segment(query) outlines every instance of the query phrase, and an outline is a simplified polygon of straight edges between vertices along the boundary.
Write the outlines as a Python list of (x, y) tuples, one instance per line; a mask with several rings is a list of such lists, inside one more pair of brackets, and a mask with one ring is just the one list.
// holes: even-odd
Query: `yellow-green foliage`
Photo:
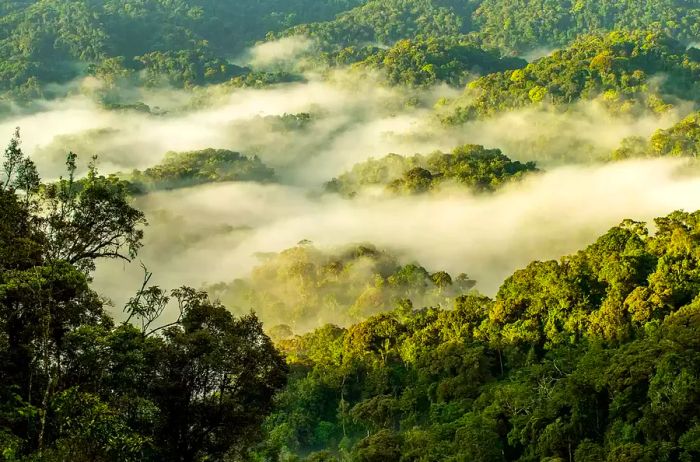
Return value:
[(264, 261), (253, 270), (249, 278), (237, 280), (229, 284), (220, 284), (209, 287), (208, 291), (238, 312), (254, 310), (267, 325), (286, 324), (297, 332), (327, 323), (343, 325), (362, 319), (374, 314), (394, 309), (397, 305), (418, 306), (449, 303), (452, 298), (470, 290), (474, 284), (465, 274), (453, 278), (445, 272), (431, 273), (417, 264), (401, 265), (394, 256), (371, 245), (360, 245), (329, 251), (318, 249), (309, 243), (303, 243), (277, 254), (267, 255)]
[(270, 436), (259, 449), (259, 454), (298, 454), (305, 461), (377, 460), (377, 453), (388, 460), (407, 461), (425, 460), (468, 461), (574, 460), (578, 461), (663, 460), (671, 453), (681, 462), (700, 458), (697, 442), (700, 394), (700, 213), (676, 212), (656, 220), (656, 233), (651, 235), (642, 223), (627, 221), (609, 231), (588, 248), (559, 261), (535, 262), (506, 280), (494, 300), (473, 294), (457, 298), (451, 310), (432, 308), (413, 310), (400, 309), (378, 315), (344, 329), (329, 325), (310, 333), (278, 341), (294, 372), (287, 388), (279, 397), (279, 409), (265, 423)]
[(625, 159), (633, 157), (689, 157), (696, 158), (700, 153), (700, 114), (695, 113), (688, 116), (670, 128), (657, 130), (649, 140), (638, 137), (626, 138), (618, 149), (613, 152), (612, 158), (616, 160)]
[(492, 192), (508, 183), (517, 181), (529, 173), (538, 172), (533, 162), (524, 163), (513, 161), (496, 149), (489, 149), (476, 145), (465, 145), (454, 149), (451, 153), (435, 152), (429, 155), (418, 154), (408, 157), (392, 154), (377, 160), (373, 159), (357, 164), (349, 171), (325, 184), (326, 191), (339, 193), (347, 197), (353, 197), (367, 188), (383, 188), (391, 194), (417, 194), (439, 189), (442, 185), (451, 184), (465, 187), (474, 192)]
[(137, 170), (132, 173), (128, 179), (132, 185), (134, 192), (141, 193), (161, 189), (173, 189), (207, 183), (234, 181), (246, 181), (269, 182), (275, 180), (274, 171), (264, 165), (257, 156), (248, 157), (233, 151), (209, 148), (204, 150), (178, 153), (169, 151), (161, 163), (142, 172)]
[(445, 122), (454, 124), (508, 110), (538, 105), (565, 106), (578, 101), (597, 99), (613, 113), (628, 113), (647, 110), (662, 112), (678, 99), (698, 100), (698, 82), (700, 78), (700, 64), (695, 53), (687, 52), (685, 45), (657, 32), (638, 31), (619, 32), (579, 36), (570, 46), (529, 64), (525, 68), (490, 74), (470, 83), (463, 97), (465, 102), (456, 101), (454, 110), (443, 117)]

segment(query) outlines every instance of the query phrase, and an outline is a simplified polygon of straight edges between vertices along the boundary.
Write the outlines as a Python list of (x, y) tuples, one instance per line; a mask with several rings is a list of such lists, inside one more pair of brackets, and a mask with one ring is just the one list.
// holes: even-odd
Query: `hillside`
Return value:
[(248, 181), (269, 182), (275, 180), (274, 171), (267, 167), (256, 157), (247, 157), (239, 153), (226, 150), (207, 149), (200, 151), (177, 153), (171, 152), (166, 154), (162, 162), (143, 171), (135, 171), (129, 175), (125, 175), (133, 190), (142, 194), (154, 190), (164, 190), (195, 186), (201, 184), (234, 181)]
[(318, 38), (323, 47), (333, 47), (374, 43), (388, 45), (398, 40), (422, 36), (444, 37), (448, 35), (469, 34), (481, 40), (484, 45), (511, 54), (525, 54), (534, 51), (565, 46), (581, 35), (620, 29), (652, 29), (687, 44), (697, 42), (700, 37), (698, 25), (698, 1), (667, 0), (623, 1), (597, 0), (580, 1), (564, 0), (470, 0), (462, 2), (447, 0), (370, 0), (330, 21), (295, 26), (284, 33), (289, 35), (300, 34)]
[(307, 242), (301, 242), (298, 246), (264, 257), (263, 261), (251, 271), (251, 277), (211, 286), (208, 291), (235, 311), (244, 313), (252, 308), (269, 327), (284, 325), (296, 333), (331, 322), (348, 324), (382, 312), (390, 311), (398, 306), (411, 307), (446, 303), (453, 298), (469, 291), (475, 283), (464, 274), (452, 276), (444, 271), (430, 272), (416, 263), (401, 264), (396, 256), (368, 244), (349, 245), (339, 249), (319, 249)]
[(603, 35), (596, 34), (579, 37), (570, 47), (559, 50), (520, 69), (490, 74), (470, 83), (463, 97), (467, 104), (454, 103), (458, 107), (444, 119), (449, 123), (459, 123), (473, 118), (492, 115), (500, 111), (538, 105), (566, 106), (580, 100), (599, 100), (612, 111), (621, 113), (648, 110), (659, 112), (669, 109), (669, 105), (681, 100), (697, 101), (697, 83), (700, 72), (700, 57), (693, 51), (687, 51), (682, 44), (659, 33), (636, 31), (632, 32), (614, 32)]
[(504, 57), (493, 51), (488, 51), (465, 37), (459, 37), (431, 37), (424, 39), (408, 39), (400, 40), (391, 47), (384, 49), (376, 46), (354, 47), (346, 47), (338, 51), (321, 55), (323, 62), (332, 66), (343, 66), (352, 65), (353, 68), (377, 71), (385, 75), (388, 83), (392, 85), (404, 85), (422, 87), (444, 83), (461, 88), (470, 80), (478, 76), (506, 70), (524, 67), (526, 62), (520, 59)]
[(696, 0), (687, 1), (673, 0), (647, 0), (643, 1), (627, 0), (589, 0), (585, 1), (559, 0), (483, 0), (474, 14), (473, 20), (480, 34), (490, 45), (521, 53), (530, 51), (535, 48), (544, 47), (549, 49), (566, 45), (581, 35), (596, 31), (623, 29), (653, 29), (666, 34), (686, 44), (697, 42), (700, 35), (698, 20), (700, 3)]
[(384, 189), (387, 193), (396, 195), (415, 194), (439, 191), (443, 187), (463, 187), (475, 193), (492, 192), (505, 185), (519, 180), (526, 175), (538, 171), (534, 163), (522, 163), (511, 160), (496, 149), (486, 149), (481, 146), (467, 145), (456, 148), (450, 153), (436, 152), (425, 156), (418, 154), (409, 158), (393, 154), (377, 160), (372, 159), (356, 165), (349, 171), (325, 184), (325, 189), (329, 192), (336, 192), (346, 197), (353, 197), (368, 189)]
[(357, 4), (351, 0), (298, 1), (290, 2), (275, 0), (232, 2), (201, 0), (189, 1), (181, 0), (171, 1), (151, 0), (135, 3), (117, 1), (65, 0), (44, 0), (4, 4), (6, 9), (0, 21), (0, 92), (15, 90), (28, 95), (40, 92), (45, 83), (64, 83), (83, 75), (90, 74), (109, 79), (124, 78), (134, 71), (146, 70), (150, 80), (157, 79), (177, 85), (190, 85), (222, 82), (246, 71), (224, 59), (234, 57), (257, 40), (263, 39), (266, 33), (298, 23), (332, 18), (335, 14)]
[(535, 262), (507, 279), (493, 300), (473, 294), (457, 298), (452, 309), (430, 308), (377, 315), (345, 329), (329, 325), (308, 334), (282, 340), (279, 344), (288, 356), (293, 371), (290, 384), (279, 399), (280, 407), (265, 423), (271, 436), (258, 452), (262, 458), (312, 461), (441, 460), (519, 461), (542, 460), (606, 461), (633, 460), (694, 460), (697, 456), (697, 422), (683, 417), (694, 414), (698, 401), (698, 278), (696, 274), (699, 214), (675, 213), (656, 220), (657, 232), (650, 236), (644, 224), (628, 221), (614, 228), (583, 251), (559, 261)]
[(617, 160), (638, 157), (663, 157), (667, 156), (678, 157), (688, 157), (697, 158), (700, 153), (700, 114), (693, 113), (668, 129), (658, 129), (651, 138), (633, 137), (624, 139), (618, 149), (613, 152), (612, 158)]

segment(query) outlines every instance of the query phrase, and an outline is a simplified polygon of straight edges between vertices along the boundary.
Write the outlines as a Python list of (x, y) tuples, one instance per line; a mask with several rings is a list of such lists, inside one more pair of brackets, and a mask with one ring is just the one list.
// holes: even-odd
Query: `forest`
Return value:
[(0, 255), (0, 462), (691, 462), (700, 460), (700, 75), (700, 0), (0, 0)]

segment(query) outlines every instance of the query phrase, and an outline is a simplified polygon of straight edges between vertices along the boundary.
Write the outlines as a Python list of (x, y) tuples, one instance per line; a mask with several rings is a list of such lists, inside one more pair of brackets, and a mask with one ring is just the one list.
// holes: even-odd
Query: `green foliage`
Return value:
[(700, 213), (676, 212), (656, 220), (653, 236), (641, 223), (627, 221), (609, 231), (587, 248), (558, 262), (535, 262), (506, 280), (494, 300), (472, 294), (455, 299), (454, 309), (429, 308), (382, 313), (345, 329), (330, 326), (279, 342), (295, 372), (266, 425), (269, 435), (285, 434), (285, 438), (268, 438), (258, 450), (270, 460), (286, 460), (277, 455), (323, 451), (331, 460), (464, 461), (547, 461), (694, 460), (698, 453), (697, 441), (700, 398), (700, 303), (700, 237)]
[[(626, 220), (581, 251), (556, 261), (535, 261), (506, 278), (493, 299), (473, 292), (474, 280), (409, 263), (367, 244), (322, 251), (304, 240), (291, 249), (265, 256), (249, 277), (207, 287), (208, 294), (188, 287), (170, 290), (148, 285), (151, 274), (124, 308), (126, 321), (115, 325), (102, 298), (91, 288), (91, 276), (101, 258), (133, 260), (141, 246), (145, 216), (130, 203), (133, 194), (227, 181), (275, 182), (275, 172), (256, 157), (220, 149), (167, 154), (159, 165), (127, 175), (101, 176), (92, 161), (84, 178), (77, 177), (76, 154), (68, 154), (66, 177), (43, 185), (33, 162), (23, 153), (18, 130), (4, 153), (0, 181), (0, 459), (11, 461), (348, 461), (689, 462), (700, 458), (700, 212), (673, 212), (650, 225)], [(316, 40), (309, 62), (352, 67), (358, 72), (377, 72), (404, 94), (425, 94), (425, 87), (441, 84), (459, 87), (480, 75), (452, 105), (440, 103), (443, 121), (453, 125), (526, 107), (556, 113), (585, 101), (616, 115), (662, 114), (683, 100), (700, 103), (700, 51), (686, 46), (700, 38), (699, 0), (239, 0), (22, 0), (0, 2), (0, 94), (16, 97), (50, 96), (76, 77), (91, 75), (99, 79), (103, 108), (161, 113), (143, 103), (120, 101), (121, 90), (130, 85), (191, 87), (221, 83), (221, 91), (305, 81), (304, 76), (278, 69), (258, 71), (239, 67), (228, 61), (256, 40), (301, 34)], [(417, 195), (457, 188), (488, 194), (537, 171), (535, 164), (512, 161), (499, 150), (468, 144), (447, 153), (369, 159), (326, 184), (326, 190), (349, 198), (375, 190), (391, 195)], [(696, 113), (647, 139), (627, 137), (612, 158), (698, 156), (700, 115)], [(305, 113), (262, 117), (236, 123), (247, 153), (283, 143), (286, 136), (310, 135), (312, 155), (315, 116)], [(53, 145), (112, 141), (121, 133), (106, 128), (57, 138)], [(529, 64), (511, 55), (564, 46)], [(357, 119), (351, 116), (322, 124), (328, 132)], [(220, 93), (211, 91), (192, 104), (213, 101)]]
[(349, 171), (325, 184), (326, 191), (339, 193), (347, 197), (353, 197), (367, 188), (384, 188), (388, 192), (394, 194), (419, 194), (453, 185), (463, 186), (477, 193), (492, 192), (508, 183), (520, 180), (524, 176), (538, 171), (534, 163), (530, 162), (524, 164), (518, 161), (513, 161), (496, 149), (488, 149), (475, 145), (465, 145), (455, 149), (449, 154), (438, 151), (426, 156), (418, 154), (408, 157), (391, 154), (378, 160), (373, 159), (357, 164)]
[[(158, 287), (147, 287), (148, 273), (142, 289), (125, 308), (130, 320), (140, 321), (141, 330), (128, 322), (116, 326), (106, 311), (106, 302), (90, 286), (90, 273), (99, 258), (132, 258), (141, 246), (143, 214), (130, 206), (123, 181), (99, 176), (92, 164), (85, 178), (75, 179), (75, 154), (68, 155), (68, 177), (51, 184), (42, 184), (21, 149), (18, 132), (5, 151), (4, 176), (0, 190), (0, 384), (0, 459), (11, 461), (189, 461), (240, 457), (260, 439), (259, 428), (271, 409), (274, 395), (285, 383), (287, 368), (254, 314), (236, 318), (220, 304), (210, 301), (204, 293), (185, 287), (166, 293)], [(180, 314), (169, 324), (160, 318), (170, 301)]]
[(612, 153), (612, 159), (618, 160), (636, 157), (690, 157), (697, 158), (700, 153), (700, 113), (695, 113), (688, 116), (670, 128), (657, 130), (649, 140), (638, 137), (631, 137), (623, 140), (620, 147)]
[(94, 268), (94, 261), (99, 258), (120, 258), (128, 261), (135, 256), (141, 245), (143, 231), (139, 228), (146, 223), (144, 214), (131, 206), (126, 184), (113, 177), (99, 176), (93, 161), (89, 166), (87, 176), (79, 181), (74, 176), (76, 169), (76, 154), (70, 153), (67, 160), (68, 178), (45, 186), (41, 189), (40, 206), (45, 217), (41, 222), (41, 226), (48, 239), (47, 251), (52, 258), (64, 260), (82, 269), (90, 270)]
[(696, 41), (700, 35), (698, 24), (698, 9), (700, 5), (697, 1), (661, 0), (642, 1), (630, 0), (483, 0), (474, 15), (475, 28), (488, 44), (516, 52), (526, 52), (538, 47), (553, 47), (567, 44), (578, 36), (592, 31), (637, 28), (641, 29), (654, 28), (686, 43)]
[(286, 34), (303, 34), (318, 38), (323, 47), (328, 48), (371, 43), (389, 44), (416, 36), (437, 37), (468, 33), (490, 48), (495, 48), (510, 54), (526, 53), (538, 49), (566, 45), (581, 35), (596, 31), (606, 31), (626, 29), (651, 29), (668, 35), (684, 43), (696, 42), (700, 37), (697, 0), (652, 0), (641, 2), (630, 0), (617, 1), (609, 0), (470, 0), (463, 2), (448, 0), (370, 0), (330, 21), (312, 24), (303, 24), (288, 30)]
[(183, 50), (178, 52), (166, 51), (154, 51), (135, 58), (137, 62), (142, 64), (146, 73), (145, 84), (152, 86), (167, 84), (182, 87), (188, 87), (200, 85), (221, 83), (246, 73), (246, 69), (231, 64), (221, 58), (217, 58), (202, 50)]
[(246, 181), (269, 182), (274, 181), (275, 177), (273, 170), (265, 166), (257, 156), (249, 157), (233, 151), (212, 148), (206, 150), (179, 153), (169, 152), (161, 163), (142, 172), (137, 170), (132, 173), (128, 179), (132, 191), (141, 193), (154, 190), (165, 190), (185, 187), (208, 183), (234, 181)]
[(333, 50), (353, 45), (380, 44), (391, 44), (399, 40), (420, 36), (453, 36), (468, 30), (468, 13), (472, 8), (473, 1), (462, 2), (451, 0), (369, 0), (360, 6), (340, 14), (332, 21), (299, 25), (283, 33), (287, 35), (303, 35), (312, 37), (318, 41), (322, 48)]
[[(346, 59), (355, 52), (342, 49), (378, 44), (389, 46), (406, 39), (418, 41), (409, 51), (403, 43), (390, 52), (362, 51), (359, 56), (377, 55), (368, 64), (387, 68), (392, 80), (422, 84), (435, 80), (462, 83), (465, 72), (502, 70), (500, 63), (460, 44), (467, 34), (474, 43), (512, 55), (543, 47), (562, 46), (588, 32), (628, 29), (643, 29), (665, 34), (686, 44), (700, 40), (697, 0), (650, 0), (645, 2), (600, 0), (585, 1), (531, 0), (516, 2), (512, 0), (298, 0), (290, 1), (276, 0), (225, 2), (213, 0), (147, 0), (138, 2), (78, 0), (35, 0), (18, 2), (5, 2), (0, 10), (0, 92), (28, 98), (52, 92), (43, 86), (47, 83), (63, 83), (88, 73), (97, 76), (111, 86), (124, 82), (152, 84), (167, 82), (174, 85), (188, 86), (222, 82), (249, 72), (228, 63), (225, 58), (236, 56), (247, 46), (266, 37), (301, 35), (312, 37), (323, 51), (339, 52)], [(403, 69), (408, 61), (419, 65), (415, 70)], [(145, 71), (145, 81), (140, 80), (138, 71)], [(447, 43), (435, 48), (434, 40)], [(260, 83), (259, 76), (248, 79)]]
[(490, 74), (470, 83), (464, 95), (466, 103), (456, 102), (454, 110), (443, 116), (446, 123), (460, 123), (474, 118), (491, 115), (504, 110), (540, 105), (565, 106), (580, 100), (597, 100), (614, 113), (627, 113), (643, 110), (662, 112), (669, 108), (669, 104), (680, 98), (696, 101), (698, 93), (697, 82), (700, 75), (700, 61), (687, 51), (685, 46), (660, 33), (640, 31), (628, 32), (613, 32), (603, 36), (597, 34), (581, 36), (570, 46), (532, 63), (522, 69)]
[(89, 71), (110, 83), (132, 78), (133, 71), (146, 70), (148, 84), (164, 81), (177, 85), (197, 85), (220, 82), (241, 73), (241, 69), (229, 64), (222, 56), (233, 56), (255, 41), (264, 38), (266, 33), (292, 26), (301, 22), (330, 19), (337, 13), (357, 5), (357, 0), (262, 0), (248, 0), (233, 2), (223, 2), (216, 0), (147, 0), (139, 2), (78, 0), (43, 0), (3, 3), (3, 13), (0, 22), (0, 92), (12, 91), (17, 95), (34, 96), (42, 92), (41, 84), (66, 82)]
[(275, 180), (274, 170), (265, 166), (257, 156), (247, 157), (239, 153), (222, 149), (205, 149), (201, 151), (181, 152), (168, 152), (160, 164), (146, 169), (142, 172), (137, 170), (132, 173), (128, 180), (132, 192), (141, 193), (154, 190), (183, 188), (208, 183), (215, 183), (227, 181), (256, 181), (265, 183)]
[(361, 48), (349, 47), (325, 56), (327, 62), (334, 65), (345, 65), (353, 63), (355, 68), (378, 70), (385, 74), (388, 82), (393, 85), (428, 86), (443, 82), (455, 86), (464, 86), (471, 77), (523, 67), (527, 62), (517, 58), (505, 58), (494, 52), (486, 51), (466, 37), (431, 37), (424, 39), (409, 39), (399, 40), (391, 48), (385, 49), (370, 46)]
[(253, 71), (255, 72), (249, 72), (243, 75), (232, 78), (227, 84), (236, 88), (262, 88), (277, 84), (286, 83), (299, 82), (304, 81), (303, 77), (299, 75), (285, 71), (265, 72)]
[(302, 243), (278, 254), (266, 255), (264, 261), (253, 270), (249, 278), (215, 285), (208, 288), (211, 294), (239, 312), (246, 312), (252, 308), (266, 325), (286, 324), (298, 332), (330, 322), (344, 324), (362, 319), (373, 314), (393, 309), (399, 303), (418, 306), (448, 303), (450, 299), (471, 289), (475, 283), (465, 275), (453, 279), (443, 272), (431, 275), (425, 268), (414, 264), (400, 265), (395, 257), (370, 245), (360, 245), (329, 251), (320, 250), (308, 243)]

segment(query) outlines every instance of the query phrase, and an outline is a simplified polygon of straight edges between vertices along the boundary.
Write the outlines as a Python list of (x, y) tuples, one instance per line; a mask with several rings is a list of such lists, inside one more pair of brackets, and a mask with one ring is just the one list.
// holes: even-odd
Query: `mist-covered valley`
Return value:
[[(415, 88), (388, 87), (379, 74), (344, 68), (324, 74), (306, 71), (303, 82), (284, 83), (262, 88), (205, 88), (195, 94), (175, 89), (126, 89), (124, 93), (152, 110), (107, 109), (85, 88), (90, 82), (74, 82), (72, 94), (58, 99), (33, 102), (33, 110), (3, 117), (0, 127), (9, 134), (15, 125), (21, 126), (24, 151), (33, 158), (42, 176), (53, 180), (65, 174), (65, 155), (69, 150), (77, 153), (80, 173), (94, 155), (101, 173), (127, 176), (135, 169), (145, 170), (160, 163), (168, 152), (186, 152), (217, 148), (257, 157), (275, 173), (269, 177), (193, 185), (184, 182), (137, 197), (134, 204), (146, 213), (149, 223), (138, 262), (103, 261), (94, 276), (101, 293), (116, 302), (115, 316), (141, 282), (144, 263), (164, 287), (185, 283), (198, 287), (245, 278), (260, 261), (259, 255), (291, 248), (304, 239), (325, 249), (368, 242), (395, 254), (404, 263), (419, 263), (433, 270), (470, 274), (477, 282), (476, 290), (492, 296), (508, 274), (534, 260), (553, 259), (577, 250), (626, 217), (647, 221), (671, 209), (697, 209), (697, 180), (687, 159), (659, 159), (612, 162), (612, 152), (630, 137), (648, 138), (658, 129), (672, 126), (694, 107), (688, 101), (660, 114), (612, 115), (597, 101), (575, 103), (563, 111), (550, 108), (526, 108), (452, 127), (440, 123), (435, 106), (439, 100), (457, 96), (457, 90), (444, 85)], [(379, 159), (390, 153), (406, 156), (450, 150), (466, 143), (501, 149), (514, 160), (535, 161), (541, 172), (489, 195), (456, 184), (425, 194), (396, 197), (371, 184), (352, 200), (328, 192), (324, 184), (368, 160)], [(288, 43), (265, 43), (244, 53), (252, 62), (271, 63), (294, 71), (289, 51), (305, 49)], [(286, 316), (285, 312), (264, 321), (276, 324)], [(239, 306), (241, 313), (259, 307)], [(320, 326), (313, 321), (304, 328)]]
[(698, 314), (700, 290), (700, 59), (697, 2), (653, 1), (646, 9), (633, 2), (391, 0), (243, 1), (238, 5), (208, 0), (48, 1), (0, 2), (0, 132), (7, 140), (0, 178), (0, 375), (7, 387), (0, 394), (0, 459), (11, 461), (149, 460), (290, 462), (389, 461), (690, 461), (700, 457)]

